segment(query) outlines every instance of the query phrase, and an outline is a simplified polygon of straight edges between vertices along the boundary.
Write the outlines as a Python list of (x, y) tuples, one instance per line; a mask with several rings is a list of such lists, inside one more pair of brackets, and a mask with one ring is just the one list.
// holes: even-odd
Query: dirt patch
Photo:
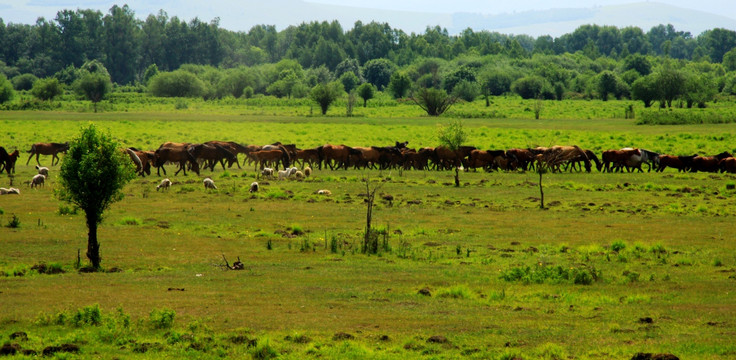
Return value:
[(24, 341), (28, 340), (28, 336), (27, 333), (21, 331), (10, 334), (10, 339), (13, 340)]
[(351, 340), (355, 338), (352, 334), (347, 333), (343, 332), (339, 332), (335, 334), (334, 333), (333, 340), (336, 341)]
[(70, 344), (66, 343), (68, 344), (63, 344), (60, 346), (49, 346), (45, 348), (44, 348), (42, 352), (43, 356), (50, 356), (58, 352), (74, 353), (78, 353), (79, 351), (79, 346), (78, 346), (74, 344)]
[(430, 289), (426, 287), (421, 289), (418, 292), (418, 294), (425, 296), (430, 296), (431, 298), (431, 289)]
[(678, 360), (680, 359), (676, 356), (671, 354), (661, 354), (641, 353), (637, 353), (630, 359), (633, 360)]
[(433, 242), (428, 242), (423, 244), (425, 245), (423, 246), (434, 247), (440, 246), (442, 245), (441, 243)]
[(427, 342), (431, 343), (444, 344), (449, 343), (449, 340), (445, 337), (441, 335), (436, 335), (432, 336), (427, 339)]
[(9, 355), (11, 356), (16, 354), (17, 352), (21, 351), (21, 349), (20, 345), (16, 344), (9, 344), (7, 343), (0, 347), (0, 355), (5, 355), (3, 356)]

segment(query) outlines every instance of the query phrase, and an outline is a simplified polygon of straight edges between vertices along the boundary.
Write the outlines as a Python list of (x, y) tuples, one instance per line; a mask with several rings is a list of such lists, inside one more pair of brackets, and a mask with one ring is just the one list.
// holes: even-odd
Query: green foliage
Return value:
[(107, 76), (102, 72), (84, 72), (82, 76), (74, 83), (74, 87), (78, 93), (95, 104), (105, 98), (112, 88), (112, 85), (110, 81), (109, 75)]
[(72, 203), (85, 211), (89, 230), (88, 249), (87, 255), (93, 263), (94, 268), (99, 268), (99, 244), (97, 243), (96, 228), (101, 221), (103, 212), (113, 203), (123, 198), (122, 189), (124, 185), (135, 177), (132, 163), (125, 153), (119, 150), (121, 147), (110, 135), (99, 132), (91, 123), (88, 127), (82, 129), (81, 134), (71, 142), (67, 155), (62, 158), (59, 179), (60, 189), (56, 192), (59, 199)]
[(616, 241), (611, 244), (611, 250), (615, 252), (619, 252), (625, 249), (626, 248), (626, 244), (624, 242), (620, 241)]
[(477, 98), (480, 93), (480, 88), (477, 82), (465, 81), (461, 81), (455, 86), (452, 92), (454, 96), (465, 101), (470, 102)]
[(642, 125), (666, 125), (689, 124), (723, 124), (736, 122), (733, 113), (723, 113), (718, 111), (707, 109), (697, 109), (700, 111), (694, 111), (686, 109), (661, 109), (659, 110), (648, 110), (640, 112), (636, 123)]
[(14, 213), (11, 218), (6, 225), (6, 227), (11, 228), (19, 228), (21, 224), (20, 220)]
[(456, 102), (457, 98), (449, 95), (443, 89), (429, 88), (422, 88), (416, 90), (412, 97), (411, 96), (412, 101), (425, 111), (430, 116), (437, 116), (441, 115), (445, 112)]
[(320, 107), (322, 115), (325, 115), (329, 107), (344, 91), (342, 87), (342, 82), (337, 81), (326, 84), (318, 84), (311, 90), (310, 94), (310, 98), (317, 103)]
[(521, 282), (527, 284), (538, 284), (547, 283), (554, 284), (567, 283), (579, 285), (589, 285), (600, 278), (600, 273), (593, 268), (583, 268), (537, 265), (533, 267), (528, 266), (522, 267), (518, 266), (509, 268), (501, 272), (500, 278), (505, 281), (510, 282)]
[(24, 91), (31, 90), (35, 81), (39, 80), (35, 75), (28, 73), (25, 74), (19, 75), (13, 78), (12, 82), (14, 89), (20, 91)]
[(175, 319), (176, 313), (173, 309), (165, 308), (160, 309), (153, 309), (149, 315), (149, 323), (152, 328), (157, 329), (169, 329), (173, 327)]
[(44, 79), (40, 79), (35, 82), (31, 91), (33, 96), (43, 101), (50, 100), (62, 94), (64, 89), (58, 79), (54, 78), (46, 78)]
[(480, 78), (481, 87), (483, 88), (483, 92), (488, 95), (499, 96), (510, 91), (513, 80), (512, 76), (505, 70), (498, 68), (494, 68), (491, 70), (481, 73)]
[(534, 75), (532, 76), (527, 76), (514, 81), (511, 86), (511, 90), (516, 93), (524, 99), (535, 99), (542, 98), (544, 93), (550, 86), (547, 80), (540, 76)]
[(365, 63), (363, 67), (363, 76), (366, 81), (376, 86), (380, 90), (382, 90), (389, 85), (391, 77), (396, 68), (395, 64), (389, 60), (384, 58), (373, 59)]
[(148, 87), (149, 92), (155, 96), (160, 97), (199, 97), (204, 95), (205, 91), (205, 84), (192, 73), (184, 70), (176, 70), (171, 72), (162, 72), (151, 78)]
[(412, 83), (411, 79), (408, 74), (404, 71), (395, 71), (391, 76), (389, 87), (389, 89), (394, 98), (401, 98), (405, 97), (409, 90), (411, 89)]
[(13, 99), (15, 93), (13, 89), (13, 85), (11, 83), (4, 74), (0, 74), (0, 104), (7, 102)]
[(95, 326), (99, 326), (102, 322), (102, 314), (99, 306), (100, 305), (96, 304), (91, 306), (86, 306), (78, 310), (70, 317), (69, 321), (72, 326), (78, 327), (86, 325)]
[(367, 101), (374, 98), (376, 91), (374, 85), (370, 83), (363, 83), (358, 87), (357, 92), (358, 96), (362, 98), (364, 101), (364, 107), (367, 107)]
[(158, 66), (155, 64), (150, 64), (146, 69), (143, 76), (143, 82), (144, 86), (149, 84), (151, 79), (156, 76), (159, 72)]
[(454, 151), (460, 148), (468, 139), (468, 134), (464, 127), (463, 122), (454, 118), (445, 126), (439, 126), (437, 132), (437, 137), (440, 144)]
[(357, 87), (360, 82), (360, 81), (356, 75), (352, 72), (346, 72), (341, 75), (339, 79), (340, 81), (343, 85), (345, 91), (349, 93), (354, 89)]
[(651, 74), (639, 78), (632, 83), (631, 88), (631, 94), (633, 99), (642, 101), (647, 108), (651, 106), (652, 102), (660, 98), (660, 92), (657, 83), (656, 75)]
[(436, 296), (442, 298), (465, 299), (474, 299), (478, 297), (468, 286), (464, 285), (457, 285), (451, 287), (445, 288), (441, 288), (436, 291)]
[(250, 353), (253, 359), (260, 360), (266, 360), (276, 358), (278, 357), (278, 352), (270, 345), (270, 340), (266, 338), (267, 339), (260, 339), (255, 347), (251, 351)]

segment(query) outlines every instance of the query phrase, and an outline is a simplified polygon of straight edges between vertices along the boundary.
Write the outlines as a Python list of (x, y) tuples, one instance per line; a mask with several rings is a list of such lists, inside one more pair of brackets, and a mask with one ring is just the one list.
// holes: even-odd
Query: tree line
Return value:
[(0, 74), (0, 102), (6, 101), (16, 91), (31, 90), (38, 99), (54, 98), (66, 86), (74, 88), (79, 95), (97, 103), (109, 89), (109, 82), (127, 86), (134, 91), (147, 91), (156, 96), (175, 96), (213, 98), (255, 96), (261, 94), (282, 97), (306, 97), (318, 92), (330, 98), (355, 90), (365, 106), (377, 91), (387, 91), (397, 98), (406, 97), (414, 89), (441, 89), (421, 93), (448, 102), (442, 93), (470, 101), (478, 97), (515, 93), (524, 98), (548, 99), (579, 98), (629, 98), (642, 100), (646, 107), (659, 100), (659, 106), (671, 106), (674, 99), (682, 99), (689, 106), (704, 106), (719, 93), (736, 94), (736, 32), (724, 29), (713, 29), (694, 37), (671, 26), (659, 25), (646, 32), (636, 27), (617, 28), (613, 26), (584, 25), (561, 37), (512, 35), (468, 29), (457, 35), (449, 35), (446, 29), (429, 26), (423, 34), (407, 34), (384, 23), (357, 23), (346, 32), (337, 21), (304, 23), (278, 31), (271, 25), (258, 25), (245, 32), (235, 32), (220, 28), (217, 18), (207, 23), (196, 18), (188, 22), (169, 16), (163, 11), (139, 21), (128, 6), (116, 6), (105, 15), (95, 10), (61, 10), (52, 22), (39, 17), (35, 25), (5, 24), (0, 18)]

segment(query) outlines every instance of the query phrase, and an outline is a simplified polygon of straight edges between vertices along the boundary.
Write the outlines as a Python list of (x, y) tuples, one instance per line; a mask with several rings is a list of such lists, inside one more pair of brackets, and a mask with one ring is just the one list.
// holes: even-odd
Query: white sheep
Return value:
[(212, 179), (208, 177), (203, 180), (203, 182), (205, 189), (212, 189), (217, 190), (217, 188)]
[(38, 186), (44, 186), (45, 182), (45, 176), (41, 174), (36, 174), (32, 179), (30, 185), (31, 188), (34, 188)]
[(286, 169), (288, 178), (289, 177), (293, 177), (298, 170), (299, 169), (295, 167), (291, 167), (291, 168)]
[(325, 195), (328, 196), (332, 195), (331, 191), (330, 190), (322, 189), (317, 191), (317, 194), (321, 195)]
[(15, 188), (0, 188), (0, 195), (14, 194), (18, 194), (19, 196), (20, 192), (19, 189)]
[(312, 169), (308, 166), (304, 168), (303, 172), (305, 176), (306, 177), (307, 177), (311, 176), (312, 172)]
[(259, 186), (258, 182), (255, 182), (251, 183), (249, 190), (250, 193), (257, 192), (259, 190)]
[(286, 170), (279, 170), (278, 173), (278, 179), (281, 180), (286, 179), (288, 176), (288, 171)]
[(168, 190), (172, 184), (172, 182), (167, 178), (166, 178), (162, 180), (158, 186), (157, 184), (156, 190), (158, 191), (159, 189)]
[(261, 174), (261, 175), (270, 179), (272, 178), (274, 173), (274, 170), (275, 169), (266, 167), (267, 168), (262, 169)]
[(38, 174), (44, 175), (46, 177), (50, 176), (49, 175), (49, 169), (46, 167), (41, 167), (37, 165), (35, 166), (38, 171)]

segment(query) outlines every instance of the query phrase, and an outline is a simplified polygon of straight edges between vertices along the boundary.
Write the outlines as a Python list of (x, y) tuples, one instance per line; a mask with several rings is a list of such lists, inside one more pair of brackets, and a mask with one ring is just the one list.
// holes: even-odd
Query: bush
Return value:
[(102, 323), (102, 318), (101, 311), (98, 304), (96, 304), (91, 306), (87, 306), (77, 310), (77, 312), (71, 317), (70, 321), (72, 325), (78, 327), (83, 325), (87, 325), (98, 326)]
[(12, 79), (13, 86), (15, 90), (22, 91), (32, 90), (33, 84), (39, 79), (35, 75), (28, 73), (17, 76)]
[(19, 228), (21, 223), (18, 217), (14, 214), (13, 215), (11, 219), (6, 226), (6, 227), (11, 228)]
[(176, 313), (173, 309), (162, 308), (164, 309), (155, 309), (150, 313), (149, 317), (149, 321), (152, 327), (156, 329), (168, 329), (173, 326)]
[(201, 97), (205, 92), (205, 84), (192, 73), (184, 70), (178, 70), (171, 72), (162, 72), (153, 77), (150, 81), (148, 89), (154, 96), (161, 97)]
[(537, 265), (533, 268), (529, 266), (523, 267), (515, 267), (502, 271), (500, 278), (508, 282), (521, 282), (527, 284), (533, 283), (537, 284), (548, 283), (554, 284), (563, 283), (570, 283), (580, 285), (589, 285), (600, 278), (600, 273), (593, 268), (575, 268), (573, 267), (567, 268), (560, 266), (551, 266)]
[(550, 88), (550, 86), (546, 79), (539, 76), (528, 76), (517, 80), (512, 84), (511, 89), (520, 96), (524, 99), (533, 99), (540, 98), (543, 94), (546, 88)]
[(54, 78), (48, 78), (44, 79), (40, 79), (35, 82), (31, 91), (33, 96), (43, 101), (50, 100), (63, 93), (63, 88), (61, 84), (58, 79)]
[(270, 345), (270, 341), (267, 339), (263, 339), (257, 342), (257, 346), (251, 351), (251, 355), (254, 359), (261, 360), (265, 360), (274, 358), (278, 357), (278, 352)]
[(0, 104), (10, 101), (14, 96), (14, 91), (12, 85), (3, 74), (0, 74)]
[(461, 81), (454, 87), (453, 91), (453, 95), (468, 102), (472, 102), (480, 93), (480, 89), (479, 85), (475, 82), (465, 81)]
[(619, 252), (624, 249), (626, 248), (626, 244), (623, 242), (619, 241), (616, 241), (611, 244), (611, 250), (615, 252)]

